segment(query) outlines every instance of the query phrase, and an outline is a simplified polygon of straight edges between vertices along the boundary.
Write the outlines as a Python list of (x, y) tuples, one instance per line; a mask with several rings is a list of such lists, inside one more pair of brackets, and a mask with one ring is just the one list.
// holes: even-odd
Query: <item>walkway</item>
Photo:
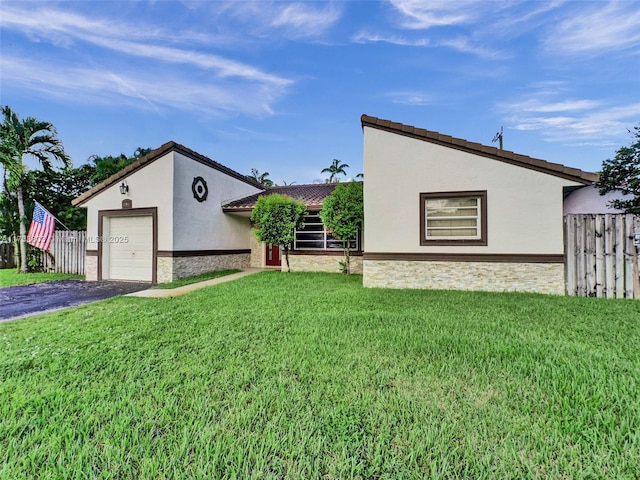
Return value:
[(170, 298), (186, 294), (198, 289), (223, 283), (234, 280), (263, 271), (263, 269), (255, 268), (249, 268), (240, 272), (204, 281), (183, 286), (172, 289), (163, 289), (157, 288), (153, 289), (149, 289), (128, 294), (127, 296), (154, 298)]

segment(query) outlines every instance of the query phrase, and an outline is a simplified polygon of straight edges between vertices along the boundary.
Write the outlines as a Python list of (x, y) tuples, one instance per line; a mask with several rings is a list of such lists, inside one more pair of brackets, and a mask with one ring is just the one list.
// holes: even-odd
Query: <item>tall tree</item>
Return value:
[(346, 175), (346, 168), (350, 168), (348, 164), (344, 163), (335, 158), (330, 166), (321, 170), (321, 173), (329, 173), (330, 175), (328, 179), (327, 178), (327, 183), (335, 183), (339, 182), (338, 175)]
[(287, 195), (276, 194), (259, 197), (251, 215), (251, 219), (254, 225), (254, 233), (259, 241), (269, 244), (282, 246), (284, 252), (287, 266), (287, 271), (290, 272), (289, 258), (288, 254), (295, 237), (295, 230), (301, 228), (303, 224), (303, 219), (306, 212), (306, 207), (303, 201), (295, 199)]
[(351, 274), (350, 254), (352, 242), (357, 238), (357, 234), (362, 225), (364, 218), (363, 195), (363, 187), (361, 182), (351, 182), (347, 184), (337, 185), (332, 194), (325, 199), (324, 203), (319, 215), (323, 222), (328, 233), (331, 233), (337, 240), (342, 240), (344, 255), (344, 273)]
[(621, 199), (615, 199), (610, 202), (611, 207), (622, 210), (627, 213), (640, 214), (640, 126), (635, 126), (632, 134), (634, 138), (630, 146), (620, 148), (613, 159), (608, 159), (603, 162), (599, 180), (595, 184), (602, 196), (608, 192), (616, 190), (625, 195), (631, 195), (631, 198)]
[(24, 161), (28, 158), (34, 158), (46, 172), (52, 170), (54, 162), (58, 162), (67, 167), (71, 166), (71, 161), (65, 151), (61, 142), (57, 137), (57, 131), (51, 123), (38, 120), (32, 117), (28, 117), (21, 121), (8, 105), (2, 108), (3, 121), (0, 127), (0, 162), (8, 173), (7, 185), (9, 190), (15, 191), (19, 214), (20, 246), (20, 272), (27, 272), (26, 236), (27, 234), (23, 184), (28, 169)]
[(248, 177), (252, 179), (266, 187), (270, 187), (273, 186), (273, 181), (268, 178), (270, 174), (267, 172), (260, 173), (258, 169), (252, 168), (251, 173)]
[(127, 166), (131, 163), (149, 153), (152, 149), (138, 147), (132, 156), (127, 156), (122, 153), (118, 156), (109, 156), (101, 157), (97, 155), (93, 155), (88, 159), (94, 170), (91, 176), (91, 186), (94, 186), (116, 173)]

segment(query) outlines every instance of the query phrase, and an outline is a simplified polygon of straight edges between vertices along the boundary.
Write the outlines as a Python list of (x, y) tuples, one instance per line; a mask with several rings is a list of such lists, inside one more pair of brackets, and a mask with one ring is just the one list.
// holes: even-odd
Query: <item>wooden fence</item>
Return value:
[(44, 271), (72, 274), (84, 275), (85, 271), (86, 235), (86, 231), (56, 231), (48, 253), (42, 252), (41, 263)]
[(568, 295), (611, 298), (640, 298), (640, 262), (638, 252), (640, 240), (640, 216), (626, 214), (576, 214), (565, 216), (565, 267), (566, 289)]

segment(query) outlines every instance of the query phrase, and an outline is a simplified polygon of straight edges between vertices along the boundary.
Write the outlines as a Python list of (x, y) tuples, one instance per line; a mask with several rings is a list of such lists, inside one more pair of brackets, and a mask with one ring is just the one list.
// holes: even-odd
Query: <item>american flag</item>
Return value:
[(33, 217), (27, 237), (27, 243), (35, 247), (47, 251), (49, 248), (54, 235), (55, 225), (55, 218), (39, 204), (37, 202), (34, 209)]

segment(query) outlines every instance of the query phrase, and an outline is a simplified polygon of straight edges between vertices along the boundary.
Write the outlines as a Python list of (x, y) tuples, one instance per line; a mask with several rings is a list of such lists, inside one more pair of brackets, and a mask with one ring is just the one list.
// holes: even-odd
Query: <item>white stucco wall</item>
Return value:
[(132, 202), (132, 208), (140, 208), (157, 207), (158, 239), (158, 250), (173, 250), (172, 224), (173, 214), (173, 204), (172, 195), (174, 170), (173, 165), (173, 152), (170, 152), (141, 169), (135, 172), (124, 179), (129, 187), (129, 192), (123, 196), (120, 192), (119, 187), (123, 180), (117, 182), (86, 202), (87, 214), (87, 250), (97, 250), (98, 220), (98, 211), (103, 210), (122, 210), (122, 201), (129, 198)]
[(630, 195), (625, 197), (620, 191), (609, 192), (604, 195), (600, 195), (598, 189), (593, 186), (586, 186), (572, 192), (565, 198), (563, 210), (565, 215), (568, 214), (607, 214), (622, 213), (622, 210), (611, 208), (608, 205), (611, 200), (617, 199), (630, 198)]
[[(420, 140), (371, 128), (364, 127), (364, 187), (365, 225), (364, 252), (432, 253), (563, 254), (563, 187), (578, 184), (554, 176)], [(475, 191), (487, 190), (488, 245), (484, 246), (420, 246), (420, 221), (419, 194), (423, 192)]]
[[(259, 189), (219, 171), (188, 158), (179, 153), (175, 153), (173, 201), (173, 250), (250, 249), (250, 218), (223, 214), (221, 205), (231, 200), (256, 193)], [(201, 177), (206, 181), (208, 188), (207, 200), (200, 202), (195, 199), (192, 190), (192, 184), (195, 177)]]

